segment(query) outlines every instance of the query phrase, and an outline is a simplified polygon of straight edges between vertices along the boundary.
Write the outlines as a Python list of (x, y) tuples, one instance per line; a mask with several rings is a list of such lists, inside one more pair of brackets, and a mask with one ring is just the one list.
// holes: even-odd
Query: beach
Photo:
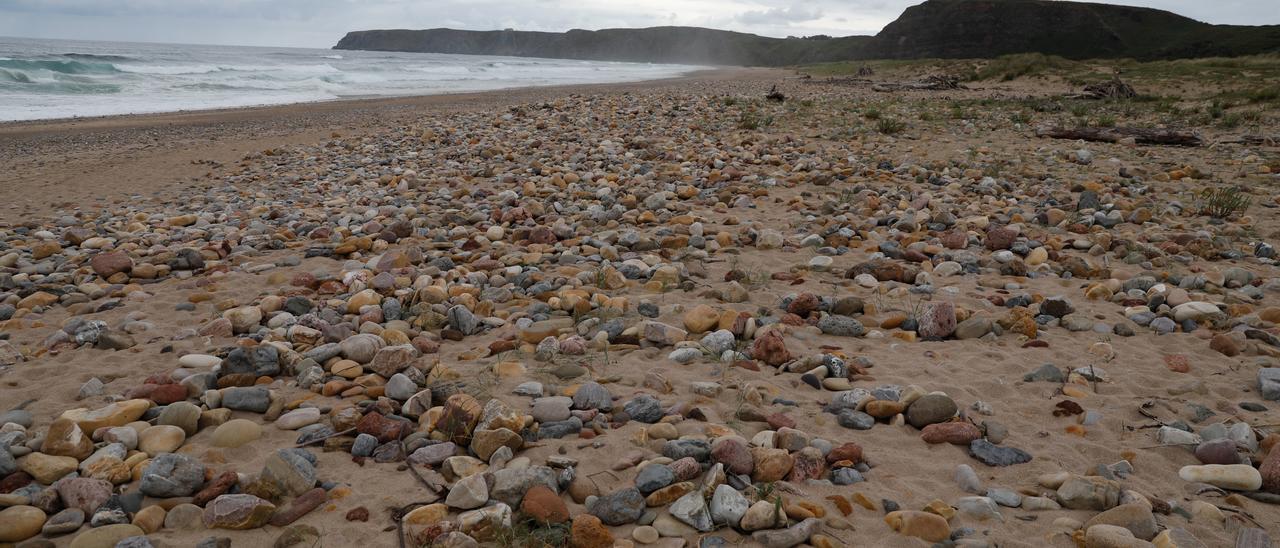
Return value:
[[(1095, 546), (1225, 546), (1254, 530), (1280, 539), (1280, 329), (1280, 292), (1274, 250), (1280, 147), (1231, 141), (1249, 128), (1199, 127), (1205, 146), (1173, 147), (1038, 137), (1036, 128), (1071, 123), (1073, 103), (1051, 107), (1071, 84), (1030, 80), (986, 82), (944, 90), (874, 90), (914, 77), (904, 72), (833, 81), (781, 69), (716, 69), (671, 79), (220, 110), (0, 124), (0, 415), (25, 437), (0, 506), (41, 509), (50, 519), (71, 497), (42, 487), (71, 473), (105, 482), (82, 489), (133, 498), (123, 505), (164, 507), (112, 525), (137, 527), (157, 546), (192, 546), (209, 537), (228, 537), (234, 546), (297, 545), (443, 545), (720, 546), (923, 546), (949, 539), (966, 546), (1076, 546), (1088, 530)], [(1152, 104), (1099, 102), (1080, 107), (1086, 118), (1150, 127), (1168, 122)], [(158, 490), (145, 479), (163, 454), (178, 454), (199, 478), (185, 489)], [(1214, 188), (1236, 188), (1251, 200), (1215, 216), (1199, 201)], [(119, 428), (179, 438), (143, 452)], [(100, 529), (85, 527), (37, 537), (59, 547)], [(35, 465), (43, 453), (75, 456), (67, 471)], [(1256, 486), (1233, 484), (1205, 464), (1226, 465)], [(201, 494), (249, 506), (217, 511)], [(91, 420), (74, 408), (110, 410)]]

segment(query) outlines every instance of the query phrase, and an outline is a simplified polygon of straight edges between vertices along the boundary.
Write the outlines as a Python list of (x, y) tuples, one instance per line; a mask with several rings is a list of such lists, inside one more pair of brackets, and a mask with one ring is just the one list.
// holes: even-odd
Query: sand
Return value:
[[(1280, 538), (1280, 507), (1245, 499), (1229, 501), (1189, 492), (1176, 470), (1198, 462), (1186, 447), (1158, 447), (1152, 421), (1138, 412), (1143, 405), (1166, 420), (1185, 418), (1189, 401), (1217, 412), (1209, 421), (1246, 421), (1265, 433), (1280, 423), (1280, 406), (1268, 401), (1266, 412), (1245, 413), (1237, 403), (1261, 400), (1256, 390), (1257, 365), (1274, 363), (1274, 349), (1252, 347), (1231, 358), (1208, 347), (1208, 330), (1157, 336), (1145, 327), (1131, 338), (1053, 327), (1039, 332), (1047, 347), (1024, 347), (1025, 337), (1007, 333), (992, 340), (908, 342), (894, 338), (840, 338), (801, 328), (787, 329), (787, 346), (794, 357), (831, 352), (875, 364), (854, 386), (906, 385), (947, 392), (974, 421), (997, 420), (1010, 430), (1005, 442), (1035, 456), (1028, 464), (997, 468), (980, 465), (961, 446), (925, 444), (912, 426), (880, 424), (865, 432), (843, 428), (822, 408), (832, 394), (805, 386), (797, 373), (736, 368), (703, 361), (681, 366), (666, 359), (670, 347), (574, 358), (609, 385), (619, 404), (642, 392), (644, 376), (658, 372), (677, 389), (663, 403), (686, 402), (704, 411), (710, 424), (729, 424), (748, 440), (768, 424), (733, 420), (751, 386), (763, 392), (767, 412), (783, 412), (813, 437), (860, 444), (872, 467), (866, 482), (848, 486), (800, 485), (785, 498), (822, 503), (830, 495), (891, 499), (908, 510), (965, 496), (954, 479), (957, 464), (973, 465), (983, 483), (1031, 493), (1052, 491), (1035, 485), (1037, 476), (1065, 471), (1084, 475), (1132, 450), (1135, 473), (1123, 482), (1125, 488), (1165, 501), (1207, 500)], [(60, 216), (130, 204), (166, 211), (190, 196), (225, 192), (223, 177), (246, 165), (263, 165), (262, 157), (242, 160), (246, 154), (378, 133), (382, 129), (465, 113), (499, 113), (513, 106), (631, 94), (759, 94), (776, 82), (797, 101), (844, 93), (853, 101), (880, 101), (883, 95), (805, 84), (783, 70), (731, 70), (655, 82), (328, 103), (223, 111), (0, 125), (0, 205), (0, 224), (44, 227)], [(198, 291), (212, 291), (216, 302), (248, 303), (285, 289), (295, 273), (340, 272), (341, 262), (319, 257), (253, 275), (240, 267), (299, 256), (297, 248), (237, 260), (214, 272), (144, 283), (147, 298), (89, 316), (115, 326), (129, 318), (153, 323), (129, 350), (66, 349), (38, 355), (0, 374), (0, 411), (28, 399), (40, 432), (64, 409), (104, 404), (103, 396), (76, 402), (79, 387), (94, 376), (107, 383), (106, 394), (118, 394), (174, 367), (177, 355), (227, 348), (235, 339), (202, 337), (174, 340), (181, 331), (199, 328), (220, 313), (208, 302), (191, 313), (174, 309)], [(1182, 150), (1056, 142), (1025, 137), (1026, 131), (986, 121), (972, 132), (946, 121), (890, 140), (866, 135), (852, 142), (829, 138), (829, 120), (798, 118), (756, 132), (724, 131), (721, 143), (691, 138), (685, 151), (693, 162), (741, 140), (804, 140), (829, 163), (860, 156), (862, 143), (877, 143), (866, 155), (925, 164), (963, 161), (975, 154), (1044, 163), (1047, 149), (1091, 149), (1097, 158), (1088, 166), (1055, 163), (1051, 169), (1078, 182), (1113, 179), (1117, 165), (1141, 165), (1153, 171), (1189, 164), (1229, 171), (1244, 153), (1206, 148)], [(659, 321), (680, 326), (682, 311), (701, 303), (756, 314), (791, 294), (856, 295), (883, 310), (858, 318), (873, 331), (891, 308), (909, 309), (917, 296), (879, 295), (840, 276), (875, 250), (871, 244), (837, 257), (829, 273), (797, 269), (815, 255), (812, 248), (756, 249), (713, 256), (691, 290), (656, 293), (635, 286), (617, 293), (660, 305)], [(317, 451), (319, 477), (350, 485), (351, 495), (331, 501), (298, 522), (321, 531), (319, 546), (397, 546), (389, 509), (435, 498), (395, 464), (353, 463), (349, 453)], [(1123, 321), (1122, 306), (1084, 298), (1090, 280), (1017, 277), (1018, 291), (992, 290), (979, 282), (1001, 276), (983, 273), (947, 279), (945, 298), (978, 315), (1001, 318), (1006, 311), (987, 300), (992, 294), (1066, 295), (1080, 314), (1108, 323)], [(622, 454), (656, 447), (631, 443), (645, 425), (631, 422), (592, 440), (568, 438), (543, 440), (516, 453), (537, 463), (563, 453), (579, 460), (578, 475), (589, 477), (603, 494), (630, 485), (635, 472), (609, 470)], [(804, 183), (773, 187), (749, 210), (696, 207), (708, 227), (728, 227), (730, 219), (792, 234), (811, 225), (803, 217), (835, 189)], [(444, 344), (435, 358), (490, 396), (523, 410), (530, 400), (510, 394), (515, 385), (530, 379), (566, 386), (548, 373), (552, 366), (521, 355), (531, 373), (518, 379), (486, 375), (498, 358), (467, 359), (465, 355), (515, 333), (509, 326)], [(1003, 521), (952, 520), (952, 528), (973, 527), (972, 537), (997, 546), (1072, 546), (1068, 528), (1054, 522), (1062, 517), (1084, 522), (1097, 512), (1065, 510), (1034, 512), (1003, 508)], [(1081, 437), (1066, 431), (1078, 418), (1052, 416), (1055, 403), (1064, 399), (1059, 383), (1023, 382), (1023, 374), (1046, 362), (1065, 369), (1093, 365), (1107, 370), (1109, 381), (1079, 387), (1088, 395), (1075, 401), (1103, 417)], [(210, 428), (193, 436), (181, 450), (215, 467), (253, 473), (274, 449), (293, 445), (295, 434), (266, 425), (264, 438), (236, 451), (209, 447)], [(846, 529), (827, 527), (824, 532), (848, 546), (914, 546), (926, 543), (891, 533), (878, 511), (855, 507)], [(71, 315), (56, 307), (3, 325), (14, 347), (34, 349)], [(280, 533), (277, 527), (245, 531), (162, 531), (150, 535), (158, 546), (189, 546), (210, 535), (229, 536), (235, 546), (268, 546)], [(796, 271), (800, 280), (751, 283), (749, 302), (721, 303), (703, 290), (723, 287), (726, 273), (734, 268), (766, 275)], [(1173, 515), (1156, 515), (1162, 525), (1187, 529), (1207, 546), (1231, 545), (1237, 526)], [(1189, 268), (1215, 271), (1238, 265), (1267, 280), (1276, 276), (1275, 266), (1243, 260), (1193, 263)], [(979, 91), (908, 95), (908, 100), (933, 101), (1036, 90), (993, 86)], [(1250, 210), (1256, 234), (1271, 236), (1279, 226), (1271, 204), (1260, 201)], [(689, 393), (689, 382), (720, 382), (727, 390), (714, 400)], [(1117, 262), (1110, 265), (1117, 280), (1139, 275), (1143, 267)], [(1165, 357), (1182, 354), (1190, 362), (1190, 373), (1171, 373)], [(345, 521), (343, 515), (360, 505), (370, 510), (368, 523)], [(688, 419), (676, 425), (681, 434), (701, 434), (704, 423)], [(1169, 394), (1191, 380), (1203, 383), (1204, 393)], [(277, 386), (287, 400), (312, 394), (294, 385)], [(505, 186), (492, 178), (476, 179), (473, 189), (500, 190)], [(1098, 343), (1109, 343), (1116, 355), (1109, 360), (1089, 352)], [(1277, 294), (1268, 290), (1258, 307), (1280, 305)], [(739, 533), (722, 529), (727, 540), (753, 545)], [(594, 138), (618, 138), (601, 121)], [(995, 412), (987, 417), (970, 408), (981, 401)], [(1166, 187), (1193, 188), (1204, 182), (1173, 181)], [(630, 525), (612, 528), (616, 538), (629, 538)], [(743, 165), (747, 171), (770, 172), (769, 164)], [(272, 193), (275, 182), (242, 191)], [(968, 216), (996, 206), (972, 203)], [(766, 405), (775, 398), (793, 401), (796, 406)], [(261, 420), (257, 414), (236, 412), (234, 417)], [(685, 539), (694, 547), (700, 535), (690, 532)], [(872, 174), (854, 184), (876, 184)], [(569, 500), (571, 514), (586, 510)], [(826, 502), (828, 516), (840, 515)]]

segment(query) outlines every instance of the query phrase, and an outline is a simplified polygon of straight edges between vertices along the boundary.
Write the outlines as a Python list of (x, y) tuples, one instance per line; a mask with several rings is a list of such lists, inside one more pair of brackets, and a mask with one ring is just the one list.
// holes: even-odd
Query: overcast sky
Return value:
[[(330, 47), (348, 30), (383, 28), (424, 28), (447, 27), (479, 30), (508, 29), (552, 31), (667, 25), (700, 26), (779, 36), (875, 34), (916, 0), (343, 0), (0, 0), (0, 36), (104, 40), (281, 46)], [(1280, 24), (1280, 0), (1094, 0), (1107, 3), (1147, 6), (1168, 10), (1206, 22), (1222, 24)]]

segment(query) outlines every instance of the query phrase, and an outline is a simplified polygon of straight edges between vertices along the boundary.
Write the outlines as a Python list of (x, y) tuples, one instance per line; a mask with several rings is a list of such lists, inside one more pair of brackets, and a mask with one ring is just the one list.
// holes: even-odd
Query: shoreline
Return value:
[[(770, 70), (785, 70), (732, 67), (717, 67), (697, 70), (676, 76), (650, 79), (600, 83), (519, 86), (479, 91), (459, 91), (433, 94), (380, 96), (376, 95), (286, 103), (156, 112), (113, 114), (92, 116), (0, 121), (0, 137), (24, 135), (54, 129), (50, 126), (72, 126), (83, 123), (93, 126), (107, 125), (116, 120), (131, 119), (143, 126), (151, 118), (188, 118), (195, 122), (201, 118), (214, 116), (247, 117), (273, 110), (308, 107), (331, 111), (363, 106), (371, 107), (409, 105), (414, 106), (437, 98), (444, 102), (498, 94), (581, 89), (607, 91), (611, 88), (650, 84), (671, 84), (708, 79), (715, 80), (731, 79), (741, 71)], [(166, 123), (163, 119), (155, 123)]]
[(722, 68), (695, 72), (678, 77), (617, 83), (555, 86), (530, 86), (492, 91), (342, 100), (240, 108), (0, 123), (0, 163), (11, 167), (0, 175), (0, 227), (48, 217), (90, 211), (113, 202), (176, 199), (174, 191), (192, 186), (208, 188), (221, 182), (212, 168), (242, 160), (246, 155), (273, 148), (314, 143), (338, 135), (365, 134), (410, 123), (422, 114), (504, 109), (510, 106), (585, 94), (622, 93), (669, 88), (696, 89), (699, 84), (730, 81), (782, 80), (789, 73), (776, 69)]

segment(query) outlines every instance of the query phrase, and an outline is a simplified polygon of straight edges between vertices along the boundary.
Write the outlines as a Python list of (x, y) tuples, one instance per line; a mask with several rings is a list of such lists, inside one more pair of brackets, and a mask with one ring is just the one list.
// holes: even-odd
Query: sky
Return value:
[[(428, 28), (445, 27), (478, 30), (505, 29), (548, 31), (674, 25), (710, 27), (778, 37), (823, 34), (837, 36), (874, 34), (917, 0), (337, 0), (0, 0), (0, 36), (100, 40), (328, 48), (348, 31), (383, 28)], [(1218, 24), (1280, 24), (1279, 0), (1092, 0), (1106, 3), (1145, 6), (1172, 11), (1198, 20)]]

